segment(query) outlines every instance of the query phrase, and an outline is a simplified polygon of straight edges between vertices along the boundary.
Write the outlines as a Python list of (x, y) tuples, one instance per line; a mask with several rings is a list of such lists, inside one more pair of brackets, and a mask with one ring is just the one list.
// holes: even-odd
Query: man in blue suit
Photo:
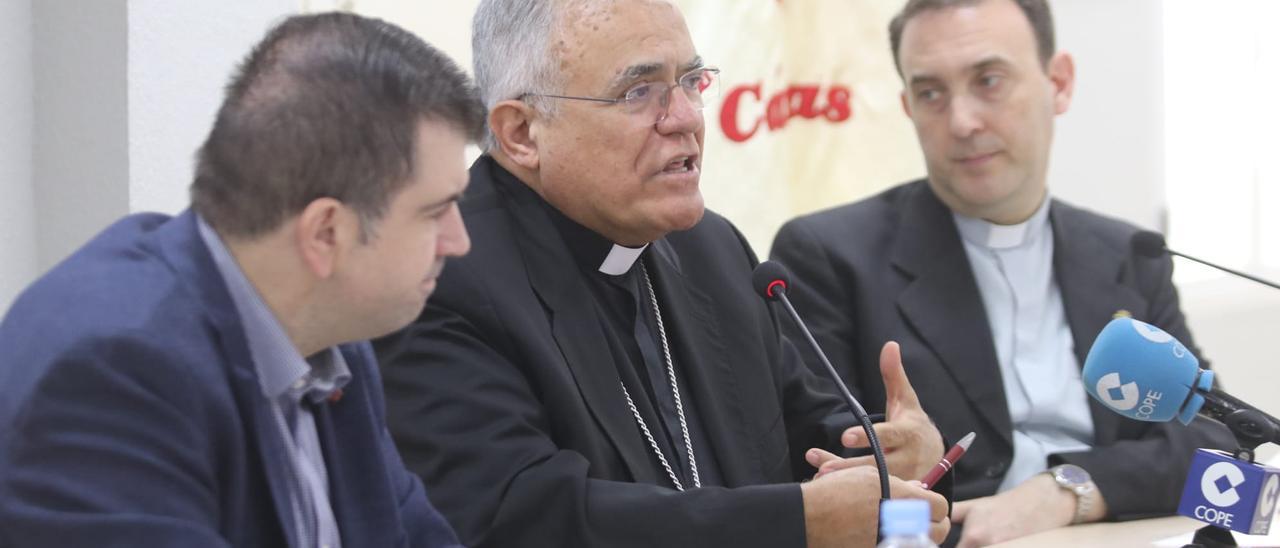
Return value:
[(386, 23), (347, 14), (291, 17), (272, 30), (239, 68), (199, 158), (189, 210), (174, 217), (152, 214), (133, 215), (114, 224), (26, 290), (0, 324), (0, 546), (456, 546), (455, 533), (428, 501), (420, 482), (405, 470), (385, 430), (380, 380), (367, 339), (402, 328), (419, 314), (447, 257), (464, 255), (470, 244), (455, 202), (468, 182), (463, 149), (480, 131), (483, 114), (466, 77), (448, 58), (405, 31)]

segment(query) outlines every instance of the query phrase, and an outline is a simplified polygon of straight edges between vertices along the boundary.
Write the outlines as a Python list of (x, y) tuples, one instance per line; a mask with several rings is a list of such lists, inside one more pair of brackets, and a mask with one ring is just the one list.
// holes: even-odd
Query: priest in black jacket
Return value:
[[(806, 483), (820, 466), (829, 470), (868, 461), (842, 459), (834, 454), (866, 443), (829, 383), (805, 369), (794, 346), (780, 335), (780, 320), (751, 288), (750, 273), (758, 260), (730, 222), (704, 210), (699, 188), (705, 93), (714, 93), (716, 73), (695, 52), (681, 13), (667, 1), (567, 2), (496, 0), (482, 2), (475, 17), (474, 50), (477, 78), (489, 110), (490, 142), (473, 168), (462, 211), (474, 244), (472, 254), (449, 265), (432, 302), (408, 330), (379, 342), (392, 433), (409, 467), (419, 474), (465, 544), (481, 546), (853, 546), (874, 544), (879, 491), (876, 471), (866, 464), (837, 470)], [(946, 499), (914, 484), (942, 455), (942, 439), (917, 402), (893, 343), (884, 352), (885, 381), (897, 404), (879, 427), (888, 450), (894, 497), (924, 498), (931, 504), (935, 540), (948, 530)]]
[(1129, 245), (1136, 226), (1070, 205), (1052, 196), (1047, 177), (1055, 117), (1068, 109), (1074, 88), (1074, 61), (1055, 46), (1050, 8), (1047, 0), (908, 0), (889, 28), (893, 53), (904, 83), (903, 105), (916, 130), (928, 171), (927, 179), (903, 184), (860, 202), (807, 215), (786, 224), (775, 239), (773, 255), (796, 273), (791, 295), (833, 363), (870, 410), (883, 409), (877, 352), (887, 339), (899, 341), (921, 399), (945, 435), (957, 437), (974, 430), (980, 443), (956, 467), (955, 530), (961, 548), (992, 544), (1070, 524), (1149, 517), (1174, 512), (1196, 447), (1233, 448), (1232, 437), (1221, 424), (1199, 418), (1189, 426), (1125, 419), (1087, 395), (1080, 370), (1097, 334), (1117, 312), (1154, 324), (1197, 351), (1179, 306), (1170, 260), (1135, 256)]

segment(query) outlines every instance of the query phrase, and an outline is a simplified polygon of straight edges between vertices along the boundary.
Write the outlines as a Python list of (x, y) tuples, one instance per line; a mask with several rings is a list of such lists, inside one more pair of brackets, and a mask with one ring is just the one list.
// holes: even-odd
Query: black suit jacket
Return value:
[(696, 227), (653, 243), (645, 254), (672, 341), (673, 358), (696, 404), (712, 448), (694, 448), (700, 460), (713, 458), (727, 486), (676, 492), (656, 462), (625, 402), (600, 315), (582, 273), (552, 223), (542, 199), (486, 155), (475, 163), (462, 211), (475, 246), (470, 255), (450, 263), (422, 316), (403, 332), (376, 343), (384, 373), (390, 428), (408, 466), (424, 478), (433, 499), (469, 546), (803, 546), (803, 506), (797, 481), (812, 474), (802, 455), (810, 447), (839, 448), (839, 434), (853, 422), (825, 382), (808, 371), (792, 346), (781, 337), (777, 318), (751, 288), (750, 274), (757, 261), (738, 231), (710, 211)]
[[(900, 341), (906, 370), (924, 406), (946, 438), (956, 439), (972, 430), (979, 436), (956, 470), (956, 499), (960, 500), (995, 494), (1012, 458), (1012, 426), (985, 308), (951, 213), (923, 180), (899, 186), (867, 200), (809, 215), (786, 223), (775, 240), (772, 256), (795, 272), (791, 298), (834, 364), (869, 411), (884, 409), (884, 388), (877, 369), (879, 348), (888, 340)], [(1133, 256), (1129, 244), (1136, 227), (1052, 200), (1049, 210), (1054, 237), (1054, 268), (1080, 365), (1100, 330), (1120, 309), (1167, 331), (1199, 355), (1185, 323), (1171, 279), (1172, 261)], [(1096, 434), (1090, 451), (1055, 455), (1047, 465), (1074, 463), (1091, 472), (1114, 520), (1175, 512), (1192, 454), (1196, 447), (1235, 447), (1230, 434), (1219, 424), (1199, 418), (1189, 426), (1140, 422), (1122, 417), (1089, 398)]]

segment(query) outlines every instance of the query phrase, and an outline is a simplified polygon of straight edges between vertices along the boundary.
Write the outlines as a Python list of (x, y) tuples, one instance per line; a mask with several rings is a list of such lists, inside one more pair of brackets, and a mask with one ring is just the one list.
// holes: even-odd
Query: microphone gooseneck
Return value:
[(790, 277), (786, 268), (779, 263), (772, 261), (764, 261), (757, 266), (752, 275), (753, 285), (765, 300), (781, 302), (820, 360), (845, 401), (849, 405), (854, 416), (860, 423), (867, 436), (878, 469), (882, 500), (890, 500), (890, 493), (887, 466), (881, 446), (872, 424), (862, 405), (856, 400), (798, 314), (786, 295)]
[(1166, 244), (1164, 237), (1159, 233), (1151, 231), (1139, 231), (1131, 237), (1131, 247), (1137, 255), (1150, 258), (1161, 258), (1165, 253), (1184, 258), (1220, 271), (1276, 289), (1280, 289), (1280, 284), (1239, 271), (1169, 249)]

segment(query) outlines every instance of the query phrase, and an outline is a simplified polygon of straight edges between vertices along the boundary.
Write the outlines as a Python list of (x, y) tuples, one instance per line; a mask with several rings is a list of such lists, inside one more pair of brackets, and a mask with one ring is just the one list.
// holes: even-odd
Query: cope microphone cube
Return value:
[(1088, 393), (1114, 411), (1132, 419), (1150, 422), (1165, 422), (1176, 418), (1183, 424), (1189, 424), (1205, 401), (1196, 391), (1212, 388), (1213, 372), (1200, 369), (1198, 359), (1183, 345), (1172, 336), (1157, 327), (1129, 318), (1118, 318), (1113, 320), (1100, 332), (1087, 356), (1082, 376)]
[(1280, 469), (1238, 460), (1228, 453), (1216, 450), (1198, 449), (1192, 461), (1178, 509), (1179, 514), (1225, 529), (1249, 535), (1268, 535), (1280, 491)]

